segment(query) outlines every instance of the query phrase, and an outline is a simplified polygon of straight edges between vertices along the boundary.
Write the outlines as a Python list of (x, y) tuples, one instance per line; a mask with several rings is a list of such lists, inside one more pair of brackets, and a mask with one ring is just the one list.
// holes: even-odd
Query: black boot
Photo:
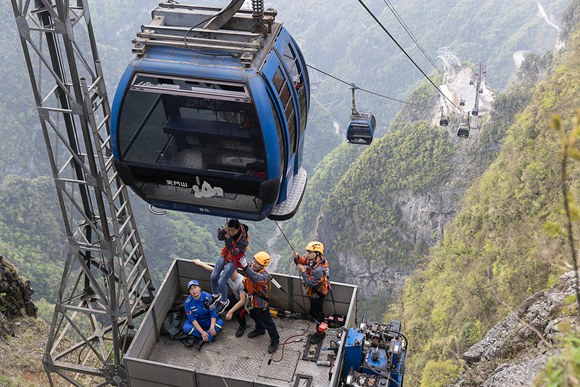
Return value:
[(246, 325), (239, 325), (239, 326), (235, 334), (235, 335), (237, 338), (242, 337), (246, 329)]
[(206, 340), (205, 342), (202, 338), (198, 343), (197, 346), (197, 350), (200, 351), (203, 346), (206, 342)]
[(253, 330), (246, 336), (249, 338), (254, 338), (261, 335), (263, 335), (267, 332), (265, 330), (261, 331), (257, 330)]
[(272, 353), (276, 352), (277, 349), (279, 344), (278, 342), (274, 342), (273, 344), (272, 342), (268, 348), (268, 354), (272, 354)]
[(197, 340), (197, 338), (192, 336), (188, 336), (182, 340), (183, 344), (187, 347), (191, 347), (195, 345)]

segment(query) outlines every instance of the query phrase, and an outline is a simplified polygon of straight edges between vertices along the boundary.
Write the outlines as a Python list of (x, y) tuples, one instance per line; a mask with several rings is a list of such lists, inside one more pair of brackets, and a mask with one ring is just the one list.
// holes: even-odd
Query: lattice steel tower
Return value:
[(128, 346), (137, 317), (147, 311), (154, 296), (153, 285), (128, 197), (128, 191), (115, 172), (109, 140), (110, 109), (92, 27), (87, 0), (76, 0), (73, 5), (67, 0), (11, 0), (47, 149), (69, 246), (43, 363), (51, 385), (58, 376), (75, 385), (90, 384), (126, 385), (126, 379), (122, 359), (124, 350)]

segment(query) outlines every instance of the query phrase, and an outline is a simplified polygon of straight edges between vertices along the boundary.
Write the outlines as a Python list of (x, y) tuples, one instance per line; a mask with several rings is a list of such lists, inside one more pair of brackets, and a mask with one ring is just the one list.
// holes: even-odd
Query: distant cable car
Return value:
[(449, 121), (448, 117), (444, 114), (444, 109), (442, 105), (441, 108), (441, 115), (439, 123), (440, 126), (448, 126), (449, 122)]
[(472, 116), (478, 116), (478, 108), (474, 107), (472, 111), (471, 112)]
[(465, 106), (465, 101), (466, 100), (462, 99), (460, 101), (460, 106)]
[(473, 79), (470, 79), (469, 81), (469, 85), (473, 85), (474, 83)]
[(467, 138), (469, 137), (470, 129), (470, 118), (468, 114), (467, 117), (467, 122), (463, 121), (460, 121), (457, 132), (457, 137)]
[(352, 94), (352, 112), (346, 133), (347, 142), (354, 144), (362, 144), (367, 145), (372, 142), (374, 133), (376, 126), (376, 121), (374, 116), (369, 112), (359, 112), (356, 110), (355, 97), (355, 89), (357, 89), (356, 85), (352, 84), (351, 86)]
[(469, 126), (464, 123), (460, 123), (458, 128), (457, 135), (459, 137), (463, 138), (467, 138), (469, 137), (469, 133), (470, 131)]
[(166, 3), (161, 3), (152, 13), (153, 23), (143, 27), (133, 45), (134, 56), (121, 79), (113, 102), (111, 140), (116, 168), (122, 180), (147, 202), (159, 208), (252, 220), (270, 219), (283, 220), (291, 218), (297, 210), (305, 190), (307, 175), (301, 166), (305, 132), (310, 100), (310, 89), (306, 63), (296, 42), (275, 18), (276, 11), (262, 11), (260, 20), (253, 19), (251, 11), (239, 11), (210, 29), (196, 28), (211, 19), (211, 23), (232, 8), (223, 9)]
[(483, 94), (483, 90), (484, 92), (483, 88), (480, 88), (479, 91), (480, 94)]

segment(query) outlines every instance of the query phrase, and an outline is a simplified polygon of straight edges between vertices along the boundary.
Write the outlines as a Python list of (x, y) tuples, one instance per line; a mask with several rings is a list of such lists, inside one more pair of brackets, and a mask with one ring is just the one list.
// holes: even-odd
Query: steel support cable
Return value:
[[(423, 105), (413, 103), (394, 98), (359, 87), (357, 85), (356, 89), (383, 98), (401, 103), (418, 107), (430, 109), (431, 107)], [(330, 74), (313, 66), (308, 64), (307, 67), (319, 72), (330, 77), (351, 87), (354, 83), (348, 82)]]
[(405, 50), (390, 33), (378, 19), (370, 9), (366, 6), (362, 0), (357, 0), (365, 9), (383, 30), (407, 57), (421, 73), (433, 86), (436, 90), (456, 108), (459, 109), (459, 107), (454, 104), (438, 87), (420, 67), (410, 56)]
[(384, 2), (391, 11), (399, 23), (407, 33), (425, 57), (431, 64), (440, 75), (443, 75), (439, 69), (427, 54), (423, 48), (419, 43), (413, 34), (409, 29), (407, 25), (391, 3), (387, 0), (383, 0)]

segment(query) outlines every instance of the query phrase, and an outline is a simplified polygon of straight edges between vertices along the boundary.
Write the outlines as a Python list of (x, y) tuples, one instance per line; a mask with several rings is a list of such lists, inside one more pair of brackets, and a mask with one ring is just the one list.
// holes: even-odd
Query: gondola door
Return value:
[(282, 133), (277, 133), (283, 137), (284, 142), (284, 146), (285, 172), (280, 189), (279, 202), (284, 201), (291, 189), (292, 185), (292, 179), (294, 175), (294, 165), (296, 161), (297, 145), (297, 122), (293, 94), (291, 90), (292, 85), (284, 67), (280, 62), (275, 52), (271, 52), (263, 71), (265, 77), (270, 88), (269, 93), (274, 103), (278, 115), (282, 124)]
[(309, 80), (304, 59), (295, 41), (288, 35), (288, 39), (282, 40), (283, 44), (279, 47), (276, 50), (280, 59), (284, 64), (288, 75), (291, 80), (291, 86), (296, 116), (296, 125), (295, 138), (296, 138), (294, 150), (296, 154), (293, 173), (296, 174), (301, 167), (302, 159), (302, 153), (304, 145), (304, 135), (306, 127), (310, 99), (309, 90)]

